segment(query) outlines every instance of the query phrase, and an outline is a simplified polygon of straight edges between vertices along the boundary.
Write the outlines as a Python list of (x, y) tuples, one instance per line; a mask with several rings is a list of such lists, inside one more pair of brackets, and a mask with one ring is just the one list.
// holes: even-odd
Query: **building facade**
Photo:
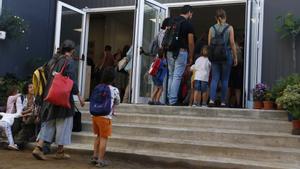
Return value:
[[(251, 95), (251, 90), (257, 82), (263, 82), (271, 85), (278, 79), (293, 72), (292, 67), (292, 57), (291, 42), (287, 40), (281, 40), (279, 35), (275, 30), (276, 17), (291, 12), (300, 17), (300, 11), (296, 9), (300, 6), (300, 1), (290, 0), (205, 0), (136, 0), (67, 0), (57, 1), (49, 0), (41, 2), (36, 0), (29, 0), (25, 3), (20, 0), (8, 1), (10, 0), (2, 0), (2, 9), (8, 9), (27, 20), (30, 26), (29, 31), (23, 39), (16, 41), (0, 41), (0, 75), (10, 72), (22, 76), (30, 74), (32, 70), (28, 68), (38, 58), (42, 58), (46, 59), (50, 58), (63, 39), (72, 37), (78, 44), (77, 51), (81, 59), (78, 64), (78, 79), (82, 92), (86, 87), (87, 69), (85, 61), (88, 54), (88, 49), (94, 44), (88, 45), (91, 40), (97, 44), (111, 43), (119, 46), (118, 42), (129, 43), (135, 46), (132, 91), (133, 96), (132, 101), (136, 103), (145, 102), (149, 93), (151, 86), (142, 78), (145, 71), (141, 65), (148, 62), (139, 55), (138, 48), (147, 45), (159, 27), (159, 21), (164, 17), (177, 14), (180, 7), (186, 4), (190, 4), (196, 9), (195, 13), (203, 11), (207, 14), (206, 18), (213, 20), (214, 9), (220, 7), (225, 8), (232, 18), (231, 23), (239, 20), (237, 16), (241, 15), (239, 23), (234, 23), (235, 27), (242, 26), (238, 28), (244, 39), (244, 97), (245, 105), (250, 107)], [(104, 37), (101, 43), (99, 42), (90, 35), (93, 29), (93, 22), (106, 20), (102, 35), (94, 33), (98, 36), (103, 36), (112, 32), (120, 32), (113, 24), (113, 19), (108, 19), (114, 15), (116, 17), (121, 16), (131, 24), (130, 30), (127, 30), (129, 37), (125, 37), (126, 33), (118, 34), (117, 38), (110, 38)], [(199, 22), (203, 23), (207, 21), (199, 19)], [(206, 26), (199, 24), (199, 29)], [(300, 72), (299, 65), (296, 72)], [(97, 30), (102, 29), (100, 25)], [(298, 39), (297, 46), (300, 46)], [(32, 6), (37, 7), (32, 10)], [(299, 58), (297, 66), (300, 64)], [(157, 18), (156, 22), (152, 20)], [(118, 23), (122, 23), (119, 19)]]

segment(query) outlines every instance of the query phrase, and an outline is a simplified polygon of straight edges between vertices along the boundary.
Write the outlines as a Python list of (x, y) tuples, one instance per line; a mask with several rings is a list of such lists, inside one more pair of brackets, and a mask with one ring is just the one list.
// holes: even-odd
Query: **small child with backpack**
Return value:
[[(161, 51), (160, 50), (158, 57), (157, 57), (155, 62), (159, 62), (159, 64), (157, 72), (154, 74), (149, 74), (152, 75), (152, 80), (154, 85), (154, 89), (152, 94), (151, 99), (148, 103), (150, 105), (164, 105), (160, 102), (160, 98), (162, 94), (163, 90), (163, 83), (164, 79), (167, 74), (168, 69), (167, 66), (167, 62), (166, 57), (165, 57), (163, 52)], [(155, 64), (154, 62), (153, 64)]]
[(164, 40), (166, 30), (169, 29), (171, 20), (170, 18), (165, 18), (162, 24), (161, 29), (161, 30), (158, 34), (153, 42), (152, 41), (151, 50), (152, 56), (156, 56), (156, 57), (150, 68), (149, 73), (152, 77), (152, 80), (154, 85), (154, 89), (151, 96), (151, 100), (147, 103), (150, 105), (162, 105), (161, 101), (160, 103), (160, 98), (162, 94), (163, 90), (163, 83), (164, 79), (167, 74), (168, 70), (166, 55), (166, 52), (164, 46), (162, 46), (163, 38)]
[(119, 104), (120, 102), (119, 90), (111, 85), (115, 78), (115, 71), (113, 67), (109, 67), (104, 70), (102, 80), (101, 84), (97, 85), (93, 91), (90, 100), (90, 112), (92, 116), (93, 130), (97, 136), (94, 143), (94, 151), (93, 156), (91, 159), (91, 163), (95, 165), (100, 168), (108, 165), (108, 162), (104, 158), (108, 137), (111, 136), (112, 130), (112, 122), (113, 110), (114, 106)]
[(211, 66), (211, 63), (208, 58), (208, 46), (204, 46), (201, 51), (201, 56), (196, 60), (195, 64), (191, 66), (191, 71), (195, 71), (195, 79), (194, 86), (195, 90), (194, 95), (194, 101), (193, 106), (200, 106), (200, 104), (202, 98), (202, 106), (206, 107), (207, 106), (208, 92), (208, 84)]

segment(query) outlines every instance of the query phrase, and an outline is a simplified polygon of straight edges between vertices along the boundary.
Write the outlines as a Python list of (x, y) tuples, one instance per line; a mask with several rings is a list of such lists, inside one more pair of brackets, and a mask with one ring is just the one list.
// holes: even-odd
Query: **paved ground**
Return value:
[[(72, 152), (69, 154), (73, 157), (69, 160), (56, 160), (50, 155), (48, 161), (41, 161), (35, 160), (32, 156), (30, 151), (12, 151), (8, 150), (0, 149), (0, 169), (59, 169), (90, 169), (97, 168), (92, 165), (90, 165), (88, 159), (89, 159), (89, 155), (85, 153)], [(186, 167), (181, 165), (167, 166), (164, 164), (158, 164), (154, 162), (150, 162), (144, 159), (135, 158), (135, 159), (124, 157), (118, 155), (108, 154), (107, 157), (112, 162), (111, 166), (105, 167), (105, 169), (192, 169), (192, 167)]]

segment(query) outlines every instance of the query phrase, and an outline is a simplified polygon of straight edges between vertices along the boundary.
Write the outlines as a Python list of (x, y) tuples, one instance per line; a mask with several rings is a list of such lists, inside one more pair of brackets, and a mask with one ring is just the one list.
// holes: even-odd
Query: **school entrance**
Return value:
[[(188, 3), (174, 3), (162, 4), (152, 0), (141, 0), (134, 6), (125, 6), (101, 8), (90, 8), (78, 9), (65, 3), (59, 1), (57, 7), (56, 28), (55, 37), (54, 52), (58, 48), (62, 41), (66, 39), (72, 39), (77, 44), (76, 53), (78, 64), (78, 74), (77, 78), (79, 87), (82, 95), (87, 99), (93, 85), (92, 67), (86, 63), (91, 59), (97, 64), (102, 59), (105, 45), (112, 45), (112, 53), (116, 53), (123, 50), (124, 46), (133, 46), (133, 52), (131, 88), (131, 103), (147, 103), (151, 93), (152, 87), (151, 78), (146, 74), (152, 59), (139, 53), (141, 47), (148, 49), (150, 44), (154, 37), (158, 33), (161, 23), (165, 17), (179, 15), (181, 7)], [(235, 29), (235, 38), (239, 45), (242, 52), (241, 57), (243, 61), (241, 70), (242, 77), (233, 81), (242, 84), (241, 90), (242, 92), (241, 96), (244, 107), (251, 107), (251, 90), (257, 83), (261, 81), (262, 44), (263, 0), (209, 0), (201, 1), (189, 2), (189, 5), (193, 6), (193, 16), (192, 20), (197, 40), (206, 42), (209, 27), (215, 23), (214, 14), (217, 8), (223, 8), (227, 13), (228, 21)]]

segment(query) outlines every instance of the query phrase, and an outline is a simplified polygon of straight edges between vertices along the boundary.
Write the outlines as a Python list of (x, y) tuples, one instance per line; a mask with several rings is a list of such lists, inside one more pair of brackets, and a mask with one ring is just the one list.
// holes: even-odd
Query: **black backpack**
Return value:
[(224, 35), (226, 31), (227, 31), (230, 26), (231, 25), (227, 25), (223, 30), (222, 32), (218, 32), (215, 26), (213, 26), (213, 28), (215, 32), (215, 37), (213, 37), (211, 41), (209, 55), (209, 59), (211, 62), (220, 63), (225, 63), (227, 60), (227, 43), (224, 38)]
[(177, 57), (178, 54), (180, 49), (180, 43), (182, 39), (182, 37), (180, 37), (181, 24), (185, 21), (185, 19), (180, 17), (180, 19), (171, 18), (170, 28), (165, 31), (165, 34), (162, 41), (162, 46), (164, 51), (172, 51), (174, 56)]

